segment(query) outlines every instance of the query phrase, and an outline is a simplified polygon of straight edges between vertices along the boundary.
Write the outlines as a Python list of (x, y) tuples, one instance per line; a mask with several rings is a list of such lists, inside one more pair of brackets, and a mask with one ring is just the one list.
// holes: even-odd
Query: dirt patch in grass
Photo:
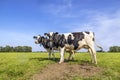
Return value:
[(53, 64), (49, 65), (37, 74), (36, 74), (30, 79), (35, 80), (69, 80), (76, 76), (85, 77), (91, 77), (99, 74), (104, 70), (102, 68), (93, 66), (89, 64), (85, 63), (80, 65), (78, 64), (74, 64), (64, 63), (60, 64), (56, 63), (57, 64)]

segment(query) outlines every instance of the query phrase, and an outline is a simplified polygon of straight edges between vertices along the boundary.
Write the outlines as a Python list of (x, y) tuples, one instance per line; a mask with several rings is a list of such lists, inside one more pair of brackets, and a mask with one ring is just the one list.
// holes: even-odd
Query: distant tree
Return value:
[(3, 48), (4, 47), (0, 46), (0, 52), (3, 52)]
[(109, 52), (120, 52), (120, 46), (112, 46), (109, 48)]
[(32, 47), (26, 46), (21, 47), (23, 48), (23, 52), (32, 52)]
[(6, 48), (1, 46), (0, 48), (0, 52), (6, 52), (5, 49)]
[(32, 47), (28, 46), (27, 51), (28, 52), (32, 52)]
[(13, 52), (14, 50), (14, 48), (8, 45), (7, 44), (5, 48), (4, 46), (5, 52)]
[(22, 47), (20, 46), (18, 46), (14, 48), (14, 51), (17, 52), (22, 52)]
[(98, 52), (104, 52), (106, 51), (100, 50), (95, 51)]
[(120, 51), (120, 45), (119, 47), (119, 53)]
[(4, 47), (0, 46), (0, 52), (32, 52), (32, 47), (28, 46), (18, 46), (14, 47), (7, 45)]

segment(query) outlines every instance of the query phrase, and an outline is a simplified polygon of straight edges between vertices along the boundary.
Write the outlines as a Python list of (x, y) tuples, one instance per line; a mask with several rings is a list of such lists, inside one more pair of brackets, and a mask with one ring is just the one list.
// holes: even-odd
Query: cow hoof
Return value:
[(64, 62), (64, 58), (63, 60), (60, 60), (59, 63), (60, 64)]

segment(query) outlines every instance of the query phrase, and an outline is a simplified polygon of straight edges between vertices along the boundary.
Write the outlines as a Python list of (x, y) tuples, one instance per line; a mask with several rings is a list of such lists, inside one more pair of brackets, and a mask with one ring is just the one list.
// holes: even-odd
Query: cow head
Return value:
[(42, 36), (38, 35), (39, 36), (33, 36), (33, 39), (35, 39), (35, 44), (40, 44), (42, 41)]

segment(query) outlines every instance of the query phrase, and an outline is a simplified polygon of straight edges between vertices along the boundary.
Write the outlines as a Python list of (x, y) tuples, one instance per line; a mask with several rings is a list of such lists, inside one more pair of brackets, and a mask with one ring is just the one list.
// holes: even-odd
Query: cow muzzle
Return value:
[(39, 44), (37, 40), (36, 39), (35, 44)]

